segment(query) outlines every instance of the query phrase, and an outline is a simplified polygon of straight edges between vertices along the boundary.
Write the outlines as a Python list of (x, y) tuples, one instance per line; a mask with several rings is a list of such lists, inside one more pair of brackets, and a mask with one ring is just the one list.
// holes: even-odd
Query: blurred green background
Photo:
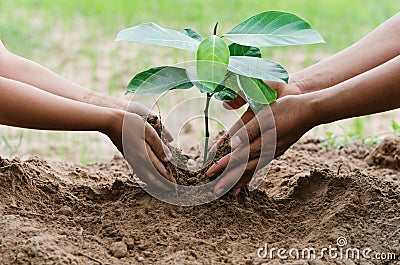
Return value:
[[(297, 71), (342, 49), (353, 43), (400, 10), (398, 0), (379, 1), (375, 0), (326, 0), (322, 1), (290, 0), (266, 0), (262, 1), (250, 0), (243, 1), (235, 0), (226, 1), (196, 0), (148, 0), (144, 1), (128, 0), (0, 0), (0, 38), (10, 51), (33, 60), (68, 78), (89, 88), (118, 97), (124, 97), (125, 85), (134, 74), (151, 66), (171, 64), (194, 59), (193, 53), (168, 48), (130, 43), (115, 43), (114, 39), (118, 30), (144, 22), (152, 21), (165, 27), (178, 29), (190, 27), (205, 35), (210, 35), (215, 22), (219, 21), (219, 32), (223, 33), (254, 14), (269, 10), (276, 10), (292, 12), (311, 23), (326, 40), (327, 44), (298, 47), (263, 49), (263, 56), (279, 62), (290, 72)], [(0, 140), (1, 156), (19, 155), (24, 157), (35, 154), (54, 159), (85, 163), (108, 160), (117, 152), (106, 138), (97, 133), (76, 133), (37, 131), (9, 128), (2, 126), (0, 130), (2, 136)], [(362, 137), (371, 136), (389, 131), (391, 119), (398, 117), (398, 111), (360, 118), (316, 128), (309, 134), (318, 137), (326, 137), (327, 131), (337, 134), (357, 134)]]

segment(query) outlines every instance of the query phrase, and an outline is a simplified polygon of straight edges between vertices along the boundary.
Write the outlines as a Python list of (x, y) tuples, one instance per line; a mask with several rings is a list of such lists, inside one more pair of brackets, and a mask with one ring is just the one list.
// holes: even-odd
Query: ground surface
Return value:
[[(344, 237), (347, 241), (346, 247), (371, 248), (374, 253), (394, 253), (400, 257), (400, 211), (400, 138), (391, 138), (374, 148), (353, 144), (340, 150), (324, 148), (317, 141), (305, 140), (296, 145), (280, 158), (274, 161), (261, 188), (252, 192), (248, 198), (240, 201), (227, 197), (206, 205), (191, 207), (181, 207), (169, 205), (150, 197), (136, 185), (123, 160), (117, 157), (110, 162), (85, 166), (56, 162), (49, 162), (40, 158), (33, 158), (26, 161), (0, 159), (0, 235), (3, 239), (0, 249), (0, 264), (208, 264), (270, 264), (271, 260), (257, 258), (257, 249), (268, 244), (268, 248), (298, 248), (313, 247), (317, 250), (330, 245), (337, 246), (337, 238)], [(280, 260), (275, 256), (273, 263), (322, 264), (322, 261)], [(323, 262), (337, 264), (354, 264), (349, 260), (337, 259)], [(362, 264), (381, 264), (377, 260), (361, 261)], [(386, 264), (394, 264), (386, 260)]]

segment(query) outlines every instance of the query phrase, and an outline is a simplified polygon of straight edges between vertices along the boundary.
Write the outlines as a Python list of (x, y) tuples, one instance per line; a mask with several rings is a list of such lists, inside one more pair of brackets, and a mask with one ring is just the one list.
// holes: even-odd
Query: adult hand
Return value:
[(175, 179), (171, 176), (170, 176), (162, 162), (162, 161), (167, 162), (173, 157), (167, 146), (162, 141), (153, 127), (145, 121), (145, 118), (136, 114), (127, 112), (125, 113), (121, 111), (117, 120), (107, 134), (115, 145), (123, 154), (125, 158), (131, 166), (136, 175), (151, 188), (161, 191), (174, 191), (173, 183), (176, 183)]
[[(289, 95), (299, 95), (305, 93), (303, 88), (302, 87), (298, 82), (293, 79), (295, 78), (291, 76), (288, 83), (281, 82), (265, 81), (264, 82), (273, 89), (277, 92), (277, 97), (278, 99)], [(237, 109), (241, 107), (248, 102), (240, 95), (230, 102), (224, 102), (223, 104), (226, 109)]]
[[(269, 163), (273, 158), (281, 155), (306, 132), (316, 124), (316, 120), (312, 108), (309, 108), (304, 95), (298, 95), (296, 96), (286, 96), (279, 99), (268, 107), (264, 108), (256, 116), (249, 108), (243, 115), (240, 120), (234, 124), (228, 133), (231, 138), (231, 144), (233, 151), (229, 154), (222, 158), (207, 171), (206, 175), (210, 177), (223, 172), (227, 167), (229, 162), (228, 171), (213, 189), (217, 196), (237, 183), (233, 190), (234, 195), (237, 195), (240, 191), (251, 179), (256, 171)], [(275, 148), (275, 139), (276, 141), (276, 151)]]

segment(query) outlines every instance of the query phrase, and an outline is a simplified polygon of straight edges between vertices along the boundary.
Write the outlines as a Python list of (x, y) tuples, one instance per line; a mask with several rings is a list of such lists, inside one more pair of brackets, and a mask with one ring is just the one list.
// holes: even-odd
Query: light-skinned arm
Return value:
[(164, 145), (154, 129), (139, 115), (132, 113), (126, 113), (122, 110), (97, 106), (84, 103), (55, 95), (19, 81), (0, 77), (0, 124), (35, 129), (86, 131), (98, 131), (108, 136), (114, 144), (128, 159), (134, 171), (144, 182), (154, 185), (163, 190), (173, 190), (164, 179), (157, 177), (161, 175), (173, 183), (175, 181), (167, 172), (161, 161), (168, 161), (170, 156), (168, 148)]

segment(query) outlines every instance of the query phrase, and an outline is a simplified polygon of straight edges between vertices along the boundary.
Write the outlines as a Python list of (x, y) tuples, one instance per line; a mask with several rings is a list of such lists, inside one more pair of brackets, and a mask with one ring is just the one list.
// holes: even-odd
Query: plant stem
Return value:
[(203, 166), (205, 166), (207, 160), (208, 150), (209, 136), (210, 138), (209, 129), (209, 119), (208, 115), (209, 109), (209, 104), (212, 97), (212, 95), (211, 93), (207, 93), (206, 105), (204, 111), (204, 115), (205, 115), (204, 119), (205, 123), (205, 140), (204, 147), (203, 162)]
[(218, 22), (217, 22), (214, 27), (213, 34), (213, 35), (217, 35), (217, 32)]

